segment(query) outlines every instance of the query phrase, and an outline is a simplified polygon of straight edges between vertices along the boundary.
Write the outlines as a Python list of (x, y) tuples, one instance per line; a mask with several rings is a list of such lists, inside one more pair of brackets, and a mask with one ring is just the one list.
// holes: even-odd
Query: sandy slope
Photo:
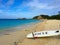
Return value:
[(49, 30), (58, 30), (59, 28), (60, 20), (46, 20), (43, 22), (39, 22), (41, 23), (36, 24), (33, 26), (32, 27), (32, 28), (25, 30), (18, 31), (11, 33), (8, 35), (6, 35), (0, 36), (0, 45), (14, 45), (15, 43), (14, 42), (18, 43), (16, 44), (19, 45), (60, 45), (60, 37), (58, 36), (59, 37), (54, 37), (44, 38), (34, 39), (36, 40), (32, 39), (28, 39), (27, 40), (26, 35), (32, 32), (36, 31)]
[[(60, 37), (59, 36), (55, 37), (44, 38), (34, 39), (36, 40), (32, 39), (29, 39), (25, 38), (22, 43), (17, 44), (20, 45), (60, 45)], [(37, 24), (36, 28), (33, 29), (36, 29), (36, 31), (49, 30), (58, 30), (59, 28), (60, 20), (48, 20), (46, 21), (45, 21), (41, 23)]]

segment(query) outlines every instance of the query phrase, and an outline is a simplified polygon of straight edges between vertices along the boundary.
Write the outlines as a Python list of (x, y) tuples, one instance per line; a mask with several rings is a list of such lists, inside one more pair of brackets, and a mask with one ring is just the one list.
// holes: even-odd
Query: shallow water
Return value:
[(28, 28), (29, 28), (33, 27), (31, 26), (34, 25), (39, 22), (41, 22), (41, 20), (9, 20), (11, 19), (7, 20), (3, 19), (5, 20), (0, 20), (0, 35), (4, 34), (18, 30), (24, 30)]

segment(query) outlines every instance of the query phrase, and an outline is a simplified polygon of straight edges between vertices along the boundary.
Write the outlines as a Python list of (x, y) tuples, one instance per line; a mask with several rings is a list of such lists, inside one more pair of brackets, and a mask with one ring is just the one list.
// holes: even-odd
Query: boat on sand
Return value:
[(31, 33), (26, 36), (28, 38), (34, 38), (43, 37), (47, 37), (56, 36), (60, 35), (60, 30), (54, 30), (52, 31), (51, 29), (50, 31), (46, 31), (34, 32)]

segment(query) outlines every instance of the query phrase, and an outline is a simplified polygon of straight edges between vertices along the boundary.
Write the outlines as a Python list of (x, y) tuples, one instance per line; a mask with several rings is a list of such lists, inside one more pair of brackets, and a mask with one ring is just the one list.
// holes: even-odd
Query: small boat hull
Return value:
[(34, 32), (31, 33), (26, 36), (28, 38), (33, 38), (44, 37), (49, 37), (56, 36), (60, 35), (60, 30), (56, 30), (52, 31), (46, 31)]

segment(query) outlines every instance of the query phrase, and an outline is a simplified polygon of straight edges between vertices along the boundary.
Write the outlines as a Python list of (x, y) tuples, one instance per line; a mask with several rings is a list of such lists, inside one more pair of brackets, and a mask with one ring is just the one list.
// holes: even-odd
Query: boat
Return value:
[(33, 32), (27, 35), (26, 37), (29, 38), (34, 38), (43, 37), (47, 37), (56, 36), (60, 35), (60, 30), (52, 30), (48, 31), (45, 31)]

